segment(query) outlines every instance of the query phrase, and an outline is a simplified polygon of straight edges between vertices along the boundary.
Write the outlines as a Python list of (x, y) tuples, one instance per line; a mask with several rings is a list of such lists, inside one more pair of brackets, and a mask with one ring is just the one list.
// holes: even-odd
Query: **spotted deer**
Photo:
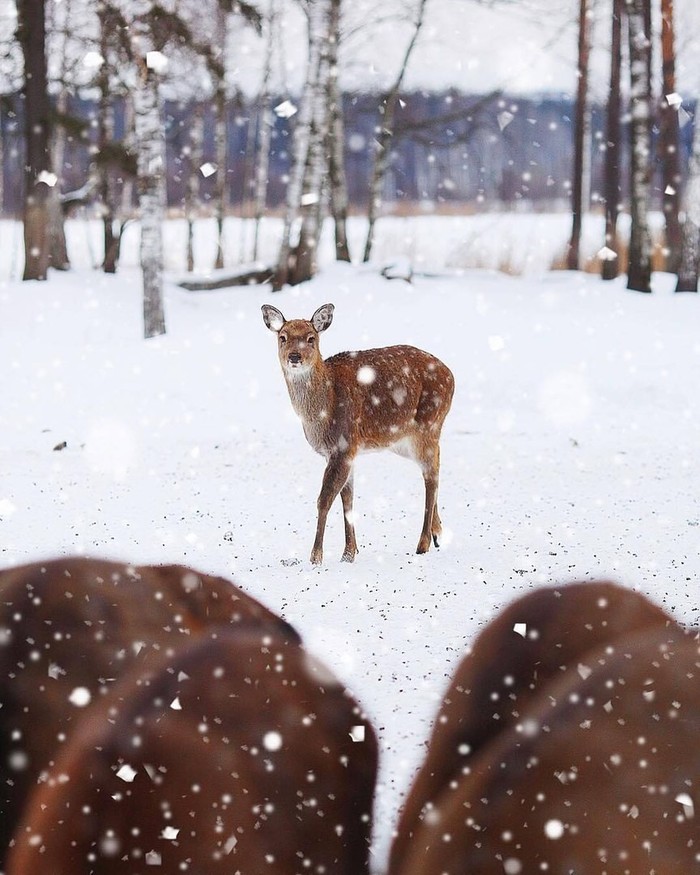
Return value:
[(319, 497), (316, 534), (310, 559), (314, 565), (322, 562), (324, 533), (328, 511), (339, 492), (344, 512), (345, 544), (342, 560), (352, 562), (358, 550), (353, 520), (353, 463), (358, 453), (386, 449), (413, 460), (421, 467), (425, 484), (425, 504), (423, 525), (416, 552), (421, 554), (429, 551), (431, 538), (438, 547), (442, 527), (437, 505), (440, 458), (439, 440), (443, 424), (451, 405), (454, 389), (454, 378), (449, 368), (433, 355), (412, 346), (400, 345), (368, 350), (340, 353), (324, 360), (319, 349), (319, 335), (329, 327), (333, 318), (334, 304), (325, 304), (316, 310), (310, 320), (287, 320), (278, 309), (270, 305), (262, 305), (264, 324), (277, 335), (279, 358), (293, 408), (301, 420), (307, 441), (327, 462)]

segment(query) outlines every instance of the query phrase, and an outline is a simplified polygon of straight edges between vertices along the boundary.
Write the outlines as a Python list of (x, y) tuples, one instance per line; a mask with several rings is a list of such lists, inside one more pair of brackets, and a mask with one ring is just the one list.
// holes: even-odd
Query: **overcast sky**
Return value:
[[(573, 92), (575, 87), (577, 0), (514, 0), (487, 4), (472, 0), (429, 0), (423, 37), (413, 56), (406, 82), (408, 87), (439, 89), (454, 86), (468, 92), (481, 93), (500, 88), (510, 93)], [(408, 39), (409, 30), (393, 21), (380, 28), (365, 26), (393, 4), (415, 7), (415, 0), (352, 0), (346, 4), (346, 19), (355, 34), (347, 38), (342, 50), (342, 76), (344, 87), (355, 89), (382, 88), (395, 75)], [(696, 94), (700, 89), (700, 0), (675, 0), (677, 20), (678, 91)], [(300, 88), (304, 66), (305, 29), (300, 15), (286, 20), (283, 40), (285, 59), (284, 87), (292, 92)], [(609, 39), (610, 0), (598, 0), (594, 39), (599, 48), (594, 54), (594, 93), (602, 99), (608, 74), (609, 57), (605, 49)], [(250, 36), (237, 42), (239, 62), (238, 80), (247, 90), (259, 79), (255, 72), (261, 49)]]

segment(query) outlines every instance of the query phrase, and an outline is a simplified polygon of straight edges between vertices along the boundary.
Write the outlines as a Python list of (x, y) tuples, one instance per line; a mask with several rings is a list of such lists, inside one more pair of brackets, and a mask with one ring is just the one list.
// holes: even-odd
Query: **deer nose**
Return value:
[(288, 354), (288, 360), (290, 364), (296, 364), (300, 363), (302, 358), (300, 353), (296, 352)]

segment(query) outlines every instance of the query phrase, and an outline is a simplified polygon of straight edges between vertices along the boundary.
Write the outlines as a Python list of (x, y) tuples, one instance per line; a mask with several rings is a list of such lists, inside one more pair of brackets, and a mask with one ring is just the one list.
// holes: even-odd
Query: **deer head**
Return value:
[(267, 304), (262, 306), (263, 320), (268, 329), (276, 333), (278, 338), (278, 354), (281, 365), (286, 376), (292, 377), (305, 375), (320, 362), (319, 341), (319, 334), (330, 326), (333, 318), (334, 305), (329, 303), (322, 306), (315, 311), (310, 320), (295, 319), (287, 321), (282, 313), (276, 308)]

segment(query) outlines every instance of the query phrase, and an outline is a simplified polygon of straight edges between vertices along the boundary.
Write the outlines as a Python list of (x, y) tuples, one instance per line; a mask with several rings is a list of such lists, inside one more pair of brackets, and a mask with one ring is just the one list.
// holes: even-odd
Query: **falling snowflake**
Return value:
[(75, 687), (69, 696), (69, 700), (75, 707), (85, 707), (91, 702), (91, 692), (85, 687)]
[(356, 725), (351, 728), (350, 735), (353, 742), (361, 742), (365, 740), (365, 725)]
[(283, 742), (281, 734), (275, 731), (270, 731), (265, 734), (263, 738), (263, 747), (267, 750), (271, 752), (277, 751), (281, 749)]
[(133, 769), (130, 765), (125, 763), (119, 769), (116, 773), (117, 777), (126, 782), (129, 783), (133, 782), (137, 774), (136, 770)]
[(559, 819), (549, 819), (544, 826), (544, 832), (546, 837), (553, 840), (560, 839), (564, 833), (564, 825)]
[(286, 119), (290, 118), (297, 113), (298, 109), (289, 99), (279, 104), (274, 108), (274, 112), (278, 117)]
[(365, 365), (359, 368), (357, 374), (357, 381), (363, 385), (371, 385), (376, 379), (376, 371), (370, 366)]

